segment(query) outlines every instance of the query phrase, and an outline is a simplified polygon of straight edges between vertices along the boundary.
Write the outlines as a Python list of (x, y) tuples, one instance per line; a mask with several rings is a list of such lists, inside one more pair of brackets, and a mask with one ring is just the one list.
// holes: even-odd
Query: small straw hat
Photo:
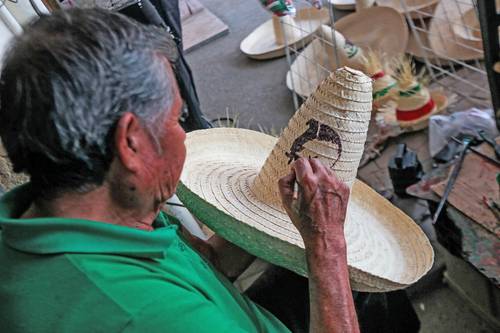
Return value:
[[(287, 74), (287, 87), (303, 97), (309, 96), (320, 82), (328, 76), (328, 72), (345, 65), (361, 69), (363, 65), (359, 57), (346, 58), (342, 43), (337, 43), (337, 52), (335, 52), (333, 38), (337, 38), (337, 42), (344, 40), (348, 41), (347, 47), (359, 49), (359, 54), (368, 49), (383, 51), (386, 56), (391, 57), (399, 55), (405, 51), (409, 35), (406, 21), (403, 16), (393, 9), (388, 7), (371, 7), (345, 16), (336, 22), (333, 29), (323, 26), (319, 31), (320, 40), (314, 41), (299, 54)], [(338, 53), (339, 59), (335, 59)]]
[(250, 58), (261, 60), (270, 59), (280, 57), (285, 55), (285, 46), (300, 47), (308, 43), (312, 37), (313, 33), (323, 24), (329, 23), (330, 19), (328, 9), (323, 9), (319, 10), (315, 8), (304, 8), (298, 10), (295, 17), (287, 16), (281, 17), (281, 23), (279, 17), (273, 15), (271, 19), (267, 21), (258, 27), (243, 40), (240, 45), (240, 50)]
[(364, 72), (373, 79), (373, 105), (375, 109), (385, 104), (388, 100), (392, 100), (394, 97), (394, 91), (397, 90), (397, 82), (393, 75), (394, 72), (391, 59), (381, 53), (371, 50), (369, 50), (364, 57)]
[(382, 292), (403, 288), (415, 282), (431, 268), (433, 261), (433, 251), (427, 238), (418, 225), (398, 209), (366, 185), (355, 178), (366, 139), (372, 104), (372, 80), (361, 72), (347, 68), (341, 68), (331, 74), (305, 102), (292, 118), (286, 128), (278, 139), (255, 131), (232, 128), (218, 128), (191, 132), (186, 136), (187, 158), (177, 193), (180, 199), (195, 216), (221, 236), (257, 256), (307, 277), (307, 269), (303, 240), (282, 207), (277, 184), (279, 178), (290, 172), (290, 162), (301, 155), (317, 157), (351, 188), (345, 231), (349, 270), (352, 288), (359, 291)]
[(436, 55), (441, 58), (455, 60), (466, 61), (484, 58), (482, 48), (478, 48), (476, 43), (469, 41), (471, 40), (461, 38), (455, 34), (455, 27), (463, 26), (464, 22), (461, 14), (465, 13), (469, 10), (474, 8), (472, 0), (461, 0), (459, 3), (454, 0), (441, 0), (436, 9), (435, 14), (430, 24), (429, 33), (429, 44)]
[(415, 129), (415, 130), (427, 127), (427, 121), (429, 117), (443, 110), (447, 105), (446, 97), (445, 99), (443, 94), (434, 94), (430, 92), (428, 88), (416, 81), (415, 81), (405, 89), (400, 88), (396, 111), (396, 118), (402, 128), (411, 127)]
[(396, 9), (400, 13), (404, 15), (408, 13), (411, 18), (416, 19), (424, 18), (433, 16), (433, 14), (440, 0), (405, 0), (406, 8), (402, 6), (401, 0), (376, 0), (377, 5), (383, 7), (390, 7)]
[(414, 64), (406, 58), (399, 61), (400, 65), (399, 72), (396, 77), (397, 79), (397, 94), (396, 99), (391, 101), (390, 104), (385, 106), (383, 112), (388, 116), (384, 120), (386, 123), (397, 122), (398, 126), (406, 131), (417, 131), (427, 127), (429, 117), (442, 111), (448, 106), (448, 98), (439, 90), (430, 91), (427, 87), (425, 83), (419, 81), (415, 74)]

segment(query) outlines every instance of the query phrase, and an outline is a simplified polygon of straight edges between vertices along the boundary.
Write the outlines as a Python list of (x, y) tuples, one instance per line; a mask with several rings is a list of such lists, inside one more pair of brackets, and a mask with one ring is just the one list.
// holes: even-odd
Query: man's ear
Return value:
[(144, 140), (147, 136), (144, 129), (139, 120), (135, 115), (129, 112), (125, 112), (118, 121), (114, 134), (115, 146), (115, 150), (118, 158), (126, 169), (132, 172), (137, 172), (140, 167), (141, 157), (142, 153), (141, 148), (146, 147)]

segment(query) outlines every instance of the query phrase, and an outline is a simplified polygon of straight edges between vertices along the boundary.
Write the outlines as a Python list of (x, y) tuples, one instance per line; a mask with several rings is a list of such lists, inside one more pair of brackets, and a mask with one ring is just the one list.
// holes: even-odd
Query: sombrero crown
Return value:
[(317, 157), (332, 169), (341, 180), (352, 186), (364, 148), (371, 112), (371, 89), (372, 80), (360, 72), (349, 68), (345, 68), (336, 72), (336, 80), (332, 80), (331, 76), (321, 84), (314, 94), (310, 96), (289, 122), (255, 180), (252, 190), (263, 201), (277, 205), (281, 205), (276, 180), (290, 172), (289, 164), (300, 156)]
[(278, 179), (289, 172), (289, 163), (299, 156), (317, 157), (334, 170), (338, 177), (351, 186), (351, 193), (345, 227), (345, 235), (350, 276), (353, 289), (363, 291), (386, 291), (402, 288), (418, 280), (432, 266), (433, 252), (427, 239), (421, 230), (412, 220), (367, 186), (355, 178), (365, 141), (371, 113), (372, 96), (371, 79), (359, 71), (346, 68), (341, 68), (330, 75), (304, 103), (292, 118), (279, 139), (251, 130), (221, 128), (189, 132), (186, 142), (188, 152), (186, 162), (177, 194), (194, 215), (220, 235), (257, 256), (306, 276), (307, 272), (303, 240), (282, 207), (279, 198), (277, 184)]

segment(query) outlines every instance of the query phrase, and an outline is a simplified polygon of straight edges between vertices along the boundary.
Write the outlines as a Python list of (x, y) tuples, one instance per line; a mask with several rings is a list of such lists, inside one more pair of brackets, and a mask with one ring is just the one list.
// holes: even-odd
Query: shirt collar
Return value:
[(176, 238), (177, 226), (169, 224), (166, 214), (160, 213), (153, 225), (157, 228), (153, 231), (145, 231), (123, 226), (81, 219), (57, 218), (41, 218), (23, 219), (17, 218), (30, 206), (32, 199), (30, 185), (26, 184), (14, 189), (0, 197), (0, 234), (4, 243), (17, 250), (30, 253), (39, 254), (81, 253), (94, 254), (112, 254), (146, 258), (164, 258), (166, 251)]

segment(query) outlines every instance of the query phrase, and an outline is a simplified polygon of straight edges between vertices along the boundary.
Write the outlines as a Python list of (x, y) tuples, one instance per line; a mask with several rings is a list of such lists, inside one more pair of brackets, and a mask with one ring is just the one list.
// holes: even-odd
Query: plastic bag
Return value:
[(472, 108), (468, 110), (454, 113), (448, 116), (444, 115), (437, 115), (430, 117), (429, 124), (429, 150), (432, 157), (439, 153), (448, 143), (452, 137), (456, 137), (460, 133), (471, 135), (479, 138), (478, 133), (482, 129), (487, 136), (494, 138), (499, 135), (492, 109), (483, 109)]

